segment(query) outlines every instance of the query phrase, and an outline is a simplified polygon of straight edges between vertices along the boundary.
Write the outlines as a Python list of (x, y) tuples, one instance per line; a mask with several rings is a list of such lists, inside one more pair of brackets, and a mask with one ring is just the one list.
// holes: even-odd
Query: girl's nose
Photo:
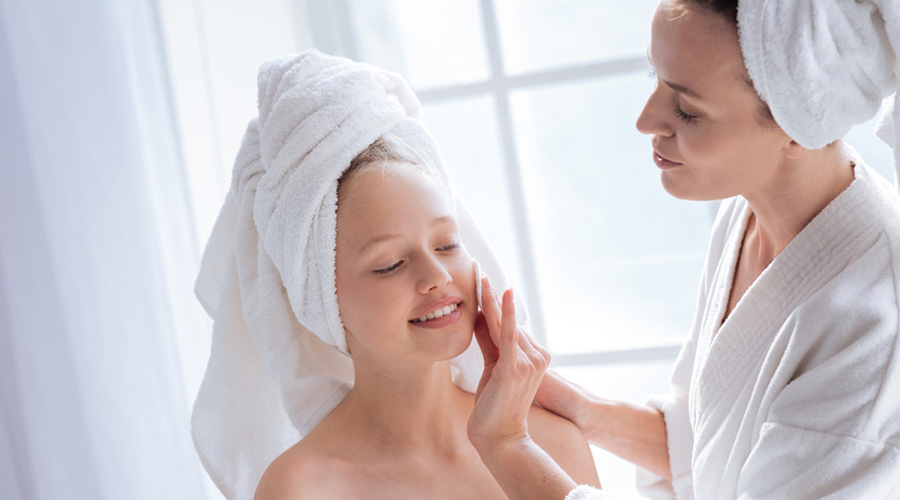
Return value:
[(431, 257), (422, 263), (420, 270), (420, 275), (417, 287), (420, 293), (428, 293), (434, 290), (439, 290), (447, 286), (453, 280), (445, 265), (434, 257)]

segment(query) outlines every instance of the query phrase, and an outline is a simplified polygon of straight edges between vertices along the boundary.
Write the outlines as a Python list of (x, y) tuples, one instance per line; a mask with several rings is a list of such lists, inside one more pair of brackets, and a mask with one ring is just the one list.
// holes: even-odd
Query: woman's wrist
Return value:
[(617, 416), (615, 408), (620, 405), (614, 401), (585, 396), (579, 403), (574, 422), (581, 430), (590, 443), (605, 449), (615, 432), (612, 428), (612, 424), (616, 421)]

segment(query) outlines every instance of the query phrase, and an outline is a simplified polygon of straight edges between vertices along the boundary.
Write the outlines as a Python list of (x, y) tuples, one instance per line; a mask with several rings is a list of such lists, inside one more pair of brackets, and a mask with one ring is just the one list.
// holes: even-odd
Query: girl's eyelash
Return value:
[(676, 105), (674, 109), (674, 112), (678, 118), (687, 123), (693, 122), (698, 117), (694, 115), (690, 115), (684, 112), (681, 108)]
[(390, 266), (380, 269), (375, 270), (375, 273), (381, 275), (387, 275), (392, 273), (398, 269), (402, 265), (404, 261), (398, 261)]
[[(405, 261), (401, 260), (387, 267), (375, 270), (374, 272), (379, 275), (389, 275), (397, 271), (400, 267)], [(456, 249), (460, 246), (455, 243), (451, 244), (445, 245), (436, 249), (438, 251), (451, 251)]]

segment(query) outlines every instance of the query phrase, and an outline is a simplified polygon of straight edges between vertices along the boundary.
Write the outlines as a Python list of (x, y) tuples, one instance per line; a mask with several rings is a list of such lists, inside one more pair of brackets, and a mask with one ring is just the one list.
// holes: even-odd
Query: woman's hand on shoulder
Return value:
[(547, 371), (539, 387), (535, 397), (535, 402), (543, 408), (574, 422), (585, 434), (590, 421), (590, 410), (591, 396), (581, 387), (567, 380), (553, 371)]

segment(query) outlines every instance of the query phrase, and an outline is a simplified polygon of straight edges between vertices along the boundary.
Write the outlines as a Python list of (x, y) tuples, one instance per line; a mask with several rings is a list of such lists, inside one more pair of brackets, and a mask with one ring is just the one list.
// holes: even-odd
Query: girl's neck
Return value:
[(832, 201), (850, 185), (854, 177), (851, 157), (842, 145), (839, 143), (821, 150), (811, 150), (804, 157), (792, 161), (779, 171), (779, 176), (763, 189), (745, 195), (755, 219), (752, 228), (755, 234), (748, 234), (748, 238), (755, 240), (756, 258), (763, 262), (770, 262)]
[(469, 447), (466, 431), (466, 425), (473, 397), (452, 384), (449, 361), (412, 366), (380, 366), (375, 370), (356, 364), (355, 385), (339, 408), (348, 432), (358, 433), (356, 438), (380, 450), (405, 450), (430, 451), (441, 454), (457, 454), (461, 447)]

